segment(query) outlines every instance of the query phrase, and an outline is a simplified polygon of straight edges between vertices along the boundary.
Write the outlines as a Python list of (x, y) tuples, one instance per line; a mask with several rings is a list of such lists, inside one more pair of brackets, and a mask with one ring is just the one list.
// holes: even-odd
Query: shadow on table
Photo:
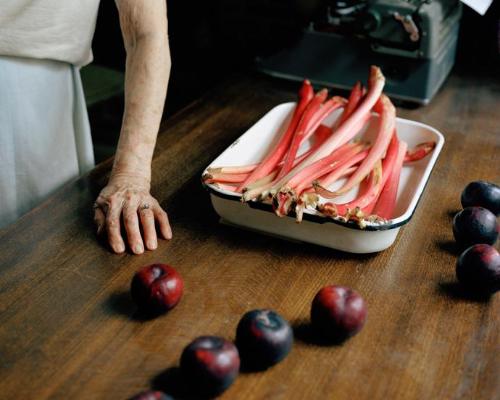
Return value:
[(177, 400), (207, 400), (214, 397), (204, 396), (196, 393), (192, 384), (185, 379), (182, 375), (179, 367), (170, 367), (153, 378), (151, 382), (151, 385), (154, 390), (159, 390), (173, 397)]
[(491, 295), (487, 295), (473, 291), (469, 290), (462, 285), (457, 281), (442, 281), (437, 283), (437, 291), (441, 294), (455, 300), (462, 300), (471, 302), (482, 303), (487, 303), (491, 300)]
[(337, 339), (327, 338), (318, 334), (314, 329), (310, 322), (305, 320), (298, 320), (292, 323), (292, 327), (294, 332), (294, 338), (299, 341), (309, 345), (324, 347), (341, 346), (348, 338), (339, 338)]
[(183, 225), (187, 227), (200, 239), (216, 236), (217, 240), (232, 248), (272, 251), (290, 256), (299, 255), (312, 256), (329, 260), (335, 259), (342, 260), (350, 259), (362, 261), (369, 260), (376, 257), (378, 253), (362, 254), (354, 254), (303, 242), (291, 241), (257, 232), (219, 223), (219, 218), (211, 204), (209, 194), (201, 185), (198, 175), (187, 182), (164, 204), (169, 214), (171, 222), (175, 225)]
[(116, 291), (110, 295), (106, 301), (103, 306), (105, 310), (113, 314), (119, 315), (127, 319), (137, 322), (146, 322), (157, 318), (160, 314), (147, 313), (139, 310), (133, 301), (128, 291)]
[(462, 249), (455, 241), (451, 240), (441, 240), (436, 242), (439, 249), (457, 257), (462, 253)]

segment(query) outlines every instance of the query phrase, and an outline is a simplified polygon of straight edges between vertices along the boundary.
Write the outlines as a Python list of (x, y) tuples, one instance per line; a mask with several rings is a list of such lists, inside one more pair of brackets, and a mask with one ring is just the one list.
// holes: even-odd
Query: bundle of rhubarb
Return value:
[[(355, 221), (363, 228), (367, 222), (385, 223), (394, 216), (398, 186), (403, 164), (419, 160), (431, 152), (435, 146), (434, 142), (423, 143), (409, 151), (405, 142), (398, 139), (396, 128), (396, 115), (395, 108), (387, 96), (382, 93), (385, 79), (378, 67), (371, 66), (366, 90), (359, 82), (351, 90), (348, 100), (338, 96), (329, 97), (326, 88), (315, 93), (309, 81), (305, 80), (298, 94), (299, 98), (287, 127), (275, 144), (260, 162), (252, 165), (209, 168), (204, 176), (205, 183), (217, 185), (221, 188), (240, 194), (243, 202), (254, 201), (271, 202), (276, 215), (282, 217), (294, 212), (299, 223), (302, 219), (305, 208), (315, 209), (326, 216), (344, 221)], [(378, 114), (375, 138), (372, 143), (361, 141), (358, 137), (374, 114)], [(346, 203), (335, 202), (335, 199), (358, 187), (356, 198)], [(322, 124), (336, 110), (341, 113), (332, 127)], [(303, 150), (305, 142), (312, 143), (307, 150)], [(326, 189), (335, 185), (337, 189), (333, 191)]]

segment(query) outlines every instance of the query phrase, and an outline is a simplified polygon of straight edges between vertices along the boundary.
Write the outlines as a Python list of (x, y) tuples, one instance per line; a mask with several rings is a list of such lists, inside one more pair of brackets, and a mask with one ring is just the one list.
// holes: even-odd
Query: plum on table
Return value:
[(131, 295), (134, 301), (141, 310), (151, 313), (162, 313), (170, 310), (177, 305), (181, 298), (183, 293), (184, 284), (181, 275), (172, 267), (166, 264), (152, 264), (140, 268), (135, 274), (131, 283)]
[(456, 214), (453, 220), (453, 233), (456, 240), (462, 247), (468, 247), (474, 244), (482, 243), (491, 245), (495, 243), (498, 237), (498, 233), (499, 229), (496, 217), (492, 212), (482, 207), (468, 207)]
[(186, 381), (192, 383), (195, 391), (204, 395), (213, 396), (221, 393), (227, 389), (234, 381), (238, 375), (240, 366), (240, 359), (238, 350), (233, 343), (220, 337), (214, 336), (201, 336), (192, 341), (182, 352), (180, 363), (181, 372)]
[(470, 247), (462, 253), (458, 259), (456, 266), (456, 272), (457, 278), (461, 284), (470, 289), (486, 294), (492, 294), (500, 289), (500, 253), (493, 247), (486, 244), (477, 244)]
[(487, 209), (497, 216), (500, 216), (500, 186), (496, 185), (492, 183), (480, 180), (471, 182), (465, 187), (461, 195), (461, 203), (464, 208), (475, 206), (483, 207)]
[(367, 313), (365, 303), (362, 297), (355, 291), (347, 287), (341, 286), (331, 285), (323, 288), (316, 294), (312, 303), (311, 310), (311, 322), (315, 331), (320, 337), (334, 341), (342, 341), (358, 333), (364, 325)]
[(281, 316), (273, 310), (265, 309), (258, 309), (247, 312), (241, 319), (237, 327), (236, 336), (236, 344), (240, 352), (241, 357), (244, 363), (249, 366), (256, 369), (265, 369), (283, 360), (291, 350), (293, 342), (293, 331), (288, 322)]
[(155, 391), (149, 390), (140, 393), (131, 398), (130, 400), (174, 400), (172, 397), (160, 391)]

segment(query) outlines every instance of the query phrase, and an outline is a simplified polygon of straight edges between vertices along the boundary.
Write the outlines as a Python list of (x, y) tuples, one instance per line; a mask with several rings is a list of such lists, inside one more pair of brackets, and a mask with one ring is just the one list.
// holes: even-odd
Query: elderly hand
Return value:
[[(157, 249), (157, 237), (155, 220), (158, 224), (159, 230), (165, 239), (171, 239), (172, 233), (167, 214), (161, 207), (156, 199), (150, 195), (150, 182), (145, 178), (123, 174), (116, 174), (111, 177), (107, 185), (100, 193), (94, 205), (95, 212), (94, 219), (97, 226), (97, 233), (101, 234), (105, 228), (109, 243), (114, 252), (121, 253), (125, 251), (125, 244), (121, 234), (121, 216), (125, 228), (128, 244), (133, 253), (140, 254), (144, 252), (144, 242), (147, 249), (152, 250)], [(142, 226), (143, 235), (141, 236), (140, 226)]]

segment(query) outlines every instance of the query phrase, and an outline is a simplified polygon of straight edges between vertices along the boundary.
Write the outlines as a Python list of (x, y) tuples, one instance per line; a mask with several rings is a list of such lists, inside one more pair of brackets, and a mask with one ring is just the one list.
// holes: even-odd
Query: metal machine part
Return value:
[(309, 24), (298, 43), (269, 57), (258, 60), (257, 65), (263, 71), (271, 75), (300, 80), (306, 77), (316, 84), (348, 89), (358, 80), (365, 80), (369, 64), (375, 64), (380, 66), (387, 78), (386, 93), (395, 98), (425, 104), (430, 101), (444, 81), (454, 63), (461, 9), (460, 0), (324, 0), (317, 5)]

